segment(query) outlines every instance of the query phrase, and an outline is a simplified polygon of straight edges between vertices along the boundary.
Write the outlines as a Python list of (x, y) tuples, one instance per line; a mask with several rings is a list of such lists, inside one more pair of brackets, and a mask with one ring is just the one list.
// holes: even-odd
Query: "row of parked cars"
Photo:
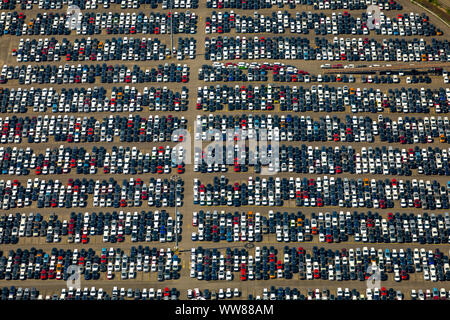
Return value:
[[(330, 293), (330, 290), (326, 289), (321, 290), (317, 289), (313, 290), (309, 288), (306, 295), (301, 294), (300, 290), (296, 288), (292, 288), (288, 287), (284, 288), (277, 288), (273, 286), (270, 288), (264, 288), (262, 294), (255, 297), (251, 294), (248, 296), (249, 300), (402, 300), (406, 297), (400, 290), (388, 289), (384, 287), (380, 288), (367, 288), (364, 295), (355, 289), (343, 288), (339, 287), (335, 292)], [(411, 289), (410, 295), (412, 300), (446, 300), (450, 298), (450, 290), (449, 292), (444, 288), (433, 288), (431, 289)]]
[(179, 257), (170, 249), (162, 249), (139, 246), (133, 246), (127, 252), (119, 248), (102, 248), (100, 253), (92, 249), (60, 249), (54, 248), (48, 252), (37, 248), (9, 250), (0, 256), (0, 280), (24, 280), (31, 279), (40, 280), (66, 280), (74, 273), (78, 273), (80, 280), (99, 280), (102, 274), (108, 281), (120, 276), (120, 280), (136, 279), (138, 273), (156, 273), (158, 281), (179, 279), (181, 266)]
[(404, 295), (400, 290), (396, 290), (392, 288), (387, 289), (386, 287), (376, 288), (368, 288), (364, 291), (361, 292), (356, 289), (352, 289), (339, 287), (332, 291), (328, 289), (307, 289), (305, 294), (302, 294), (300, 289), (297, 288), (283, 287), (276, 288), (274, 285), (269, 288), (263, 288), (262, 293), (255, 296), (252, 294), (248, 294), (248, 300), (404, 300)]
[[(140, 207), (146, 205), (160, 207), (180, 207), (183, 205), (184, 191), (183, 185), (184, 181), (178, 178), (174, 180), (162, 179), (156, 179), (152, 177), (147, 185), (139, 178), (134, 182), (132, 178), (128, 181), (124, 180), (122, 187), (111, 178), (107, 183), (105, 179), (100, 186), (97, 182), (94, 188), (93, 207), (112, 207), (116, 208), (123, 207)], [(58, 206), (64, 206), (64, 199), (59, 195)]]
[(373, 276), (382, 281), (387, 281), (388, 277), (397, 282), (409, 280), (412, 273), (415, 277), (422, 276), (423, 280), (435, 282), (440, 281), (448, 281), (450, 277), (449, 257), (438, 249), (434, 251), (416, 248), (398, 249), (378, 249), (365, 247), (335, 250), (315, 246), (311, 250), (286, 246), (282, 249), (263, 246), (250, 251), (246, 249), (228, 248), (222, 251), (200, 247), (191, 249), (190, 277), (199, 280), (213, 281), (220, 280), (232, 281), (235, 275), (242, 281), (252, 280), (285, 279), (289, 280), (294, 278), (295, 273), (297, 280), (360, 281), (366, 281)]
[(97, 288), (93, 285), (90, 289), (87, 287), (81, 288), (75, 288), (71, 286), (67, 288), (62, 288), (60, 292), (51, 294), (44, 294), (35, 288), (19, 287), (12, 286), (10, 287), (4, 287), (0, 288), (1, 293), (0, 300), (83, 300), (179, 300), (180, 292), (175, 288), (171, 288), (165, 287), (164, 289), (158, 288), (151, 288), (135, 289), (129, 288), (127, 289), (123, 287), (120, 289), (115, 285), (110, 293), (102, 288)]
[[(45, 295), (41, 294), (36, 288), (25, 288), (12, 286), (10, 287), (2, 287), (0, 300), (117, 300), (179, 300), (179, 291), (174, 288), (157, 289), (153, 288), (133, 289), (119, 288), (115, 286), (112, 290), (111, 294), (100, 288), (92, 287), (76, 288), (71, 287), (61, 289), (61, 293), (57, 293)], [(305, 296), (298, 288), (283, 287), (277, 288), (273, 286), (269, 288), (263, 288), (261, 295), (248, 294), (248, 300), (403, 300), (404, 296), (400, 290), (381, 288), (367, 288), (365, 294), (355, 289), (344, 288), (338, 287), (335, 292), (328, 289), (308, 289)], [(206, 289), (202, 290), (196, 289), (188, 289), (188, 299), (199, 300), (206, 300), (229, 299), (240, 296), (240, 292), (236, 287), (233, 291), (231, 288), (221, 289), (218, 292)], [(413, 300), (447, 300), (450, 294), (443, 288), (423, 289), (412, 289), (410, 295)]]
[(448, 187), (441, 185), (437, 180), (427, 181), (414, 179), (406, 181), (393, 179), (378, 180), (365, 178), (337, 178), (324, 176), (313, 179), (296, 177), (282, 178), (278, 177), (260, 178), (249, 177), (247, 182), (228, 184), (229, 180), (223, 176), (219, 177), (215, 176), (212, 184), (204, 184), (198, 178), (194, 178), (193, 194), (195, 205), (206, 206), (231, 206), (238, 207), (247, 205), (254, 206), (283, 206), (292, 201), (297, 206), (312, 207), (335, 206), (351, 208), (361, 207), (386, 209), (399, 206), (403, 208), (411, 207), (432, 210), (449, 208)]
[(132, 68), (124, 65), (109, 65), (105, 64), (77, 65), (71, 65), (67, 64), (63, 65), (23, 65), (19, 66), (3, 65), (0, 77), (0, 85), (12, 81), (16, 82), (20, 85), (41, 84), (68, 84), (93, 83), (97, 82), (106, 83), (135, 83), (158, 82), (172, 82), (185, 83), (189, 81), (189, 68), (185, 63), (184, 65), (171, 63), (171, 64), (166, 63), (149, 69), (142, 69), (135, 64)]
[(0, 129), (1, 135), (0, 140), (1, 144), (14, 143), (20, 144), (23, 140), (29, 143), (41, 143), (48, 142), (51, 136), (55, 142), (83, 143), (90, 142), (112, 142), (118, 138), (122, 142), (157, 142), (172, 141), (176, 142), (183, 141), (183, 135), (176, 134), (178, 129), (187, 129), (187, 121), (184, 117), (151, 115), (146, 118), (136, 115), (131, 114), (127, 117), (115, 116), (111, 115), (102, 119), (97, 119), (93, 117), (78, 117), (65, 115), (51, 116), (15, 117), (17, 116), (0, 118)]
[(227, 289), (219, 288), (216, 293), (214, 289), (210, 291), (209, 289), (200, 290), (199, 288), (187, 289), (187, 298), (193, 300), (219, 300), (237, 298), (241, 296), (241, 292), (238, 288), (234, 288), (234, 291), (230, 288), (225, 288)]
[(378, 5), (379, 9), (387, 11), (392, 10), (402, 10), (403, 6), (399, 3), (394, 0), (312, 0), (314, 10), (333, 10), (340, 9), (359, 10), (366, 9), (372, 5)]
[(101, 172), (105, 174), (127, 174), (132, 175), (148, 173), (157, 174), (168, 174), (175, 170), (178, 174), (184, 173), (185, 150), (181, 146), (172, 148), (168, 146), (152, 147), (151, 152), (145, 153), (135, 147), (113, 146), (110, 152), (103, 147), (92, 147), (92, 151), (90, 152), (83, 148), (73, 147), (65, 147), (61, 145), (59, 148), (46, 148), (44, 153), (36, 153), (29, 147), (25, 149), (14, 147), (0, 147), (0, 174), (7, 175), (26, 175), (30, 174), (41, 175), (70, 174), (96, 174)]
[[(74, 1), (68, 0), (67, 2), (68, 6), (73, 5), (79, 6), (78, 7), (83, 10), (90, 9), (98, 9), (100, 6), (104, 9), (108, 9), (112, 5), (120, 6), (121, 9), (137, 9), (141, 7), (155, 9), (161, 8), (162, 9), (176, 9), (181, 8), (183, 9), (198, 8), (198, 0), (72, 0)], [(61, 0), (43, 0), (49, 3), (51, 8), (53, 9), (53, 6), (61, 8), (66, 2)], [(40, 9), (42, 6), (40, 3)], [(28, 0), (21, 0), (26, 1)]]
[(64, 37), (61, 42), (53, 37), (52, 38), (26, 39), (20, 39), (17, 49), (14, 49), (12, 53), (16, 58), (17, 62), (46, 62), (59, 61), (62, 59), (66, 61), (108, 61), (112, 60), (131, 61), (141, 61), (164, 60), (174, 54), (178, 60), (190, 59), (194, 59), (196, 54), (196, 40), (193, 38), (178, 38), (174, 52), (165, 44), (158, 39), (147, 38), (121, 37), (109, 39), (102, 41), (96, 38), (92, 39), (90, 37), (78, 39), (71, 41)]
[(156, 9), (160, 7), (163, 9), (174, 8), (198, 8), (198, 0), (67, 0), (69, 1), (61, 0), (4, 0), (0, 7), (3, 10), (13, 10), (17, 9), (26, 10), (32, 10), (34, 5), (36, 5), (35, 9), (54, 10), (60, 10), (71, 6), (75, 6), (82, 10), (97, 9), (101, 8), (106, 9), (110, 8), (110, 6), (120, 6), (121, 9), (129, 9), (131, 8), (136, 9), (142, 7), (148, 7), (152, 9)]
[[(194, 12), (170, 12), (165, 13), (153, 12), (146, 14), (142, 12), (86, 12), (80, 11), (73, 16), (66, 13), (57, 13), (49, 12), (38, 13), (34, 16), (28, 16), (22, 12), (7, 12), (3, 11), (0, 16), (0, 36), (49, 35), (68, 35), (72, 34), (85, 35), (112, 34), (196, 34), (198, 17)], [(66, 21), (73, 21), (77, 22), (73, 27)]]
[[(369, 147), (362, 147), (360, 151), (347, 146), (322, 148), (303, 145), (299, 147), (281, 145), (277, 157), (272, 164), (265, 161), (270, 155), (270, 151), (263, 147), (253, 150), (237, 145), (231, 148), (222, 147), (222, 150), (209, 146), (205, 151), (196, 148), (194, 155), (194, 171), (203, 173), (226, 172), (229, 166), (233, 166), (234, 172), (247, 172), (250, 166), (254, 167), (255, 172), (260, 172), (262, 167), (269, 165), (269, 170), (274, 171), (277, 167), (279, 172), (290, 172), (316, 174), (367, 174), (400, 175), (410, 176), (414, 173), (429, 175), (450, 175), (448, 155), (450, 150), (435, 148), (421, 149), (417, 147), (408, 149)], [(59, 148), (47, 148), (44, 153), (35, 154), (31, 148), (0, 147), (0, 174), (9, 175), (27, 175), (31, 173), (38, 175), (67, 174), (74, 172), (78, 174), (97, 174), (101, 168), (104, 174), (140, 174), (144, 173), (161, 174), (170, 174), (175, 167), (178, 174), (184, 173), (186, 153), (183, 147), (152, 147), (151, 153), (143, 153), (135, 147), (113, 146), (110, 153), (103, 147), (93, 147), (91, 154), (83, 148), (73, 147), (65, 147), (61, 145)]]
[[(261, 173), (262, 168), (266, 168), (271, 172), (294, 172), (300, 174), (374, 174), (408, 176), (421, 174), (430, 175), (450, 175), (449, 156), (450, 150), (429, 147), (428, 149), (418, 147), (407, 149), (402, 149), (383, 146), (382, 148), (363, 147), (358, 151), (349, 146), (333, 147), (291, 146), (281, 145), (276, 155), (271, 151), (271, 144), (267, 147), (263, 146), (252, 148), (237, 146), (227, 149), (224, 145), (217, 148), (208, 145), (207, 150), (195, 149), (194, 158), (194, 172), (210, 173), (217, 172), (228, 172), (231, 166), (234, 172), (248, 172), (251, 166), (256, 173)], [(12, 172), (13, 168), (8, 171)]]
[(327, 10), (331, 9), (334, 10), (339, 9), (360, 10), (367, 9), (367, 7), (373, 4), (379, 5), (380, 9), (389, 10), (402, 10), (402, 6), (394, 0), (207, 0), (206, 4), (207, 8), (221, 9), (224, 8), (231, 8), (247, 10), (255, 10), (269, 8), (280, 8), (289, 7), (290, 9), (294, 9), (298, 6), (306, 5), (314, 7), (314, 10)]
[(67, 242), (87, 244), (92, 237), (101, 236), (104, 243), (121, 243), (129, 236), (132, 242), (172, 242), (176, 240), (176, 234), (181, 235), (181, 215), (179, 211), (173, 219), (166, 210), (156, 211), (127, 212), (121, 211), (106, 212), (78, 213), (72, 212), (69, 219), (62, 219), (55, 214), (45, 217), (39, 213), (1, 215), (0, 220), (0, 244), (17, 244), (21, 239), (32, 237), (45, 237), (46, 243), (57, 243), (67, 236)]
[(198, 79), (207, 82), (213, 82), (217, 81), (232, 82), (236, 81), (241, 82), (254, 81), (269, 82), (269, 74), (271, 74), (274, 82), (313, 82), (317, 81), (317, 77), (310, 75), (308, 71), (300, 70), (293, 66), (287, 65), (280, 63), (266, 63), (260, 64), (256, 62), (249, 63), (245, 62), (234, 63), (230, 62), (226, 63), (215, 62), (211, 65), (203, 65), (198, 71)]
[(195, 124), (196, 128), (195, 135), (195, 141), (227, 141), (227, 139), (245, 140), (250, 139), (260, 139), (257, 141), (281, 141), (362, 142), (373, 143), (378, 141), (403, 144), (432, 143), (436, 140), (442, 143), (448, 143), (450, 135), (450, 125), (448, 117), (427, 117), (423, 118), (409, 117), (400, 117), (393, 119), (379, 115), (377, 120), (368, 117), (347, 115), (343, 118), (326, 116), (314, 119), (309, 116), (276, 115), (256, 114), (228, 116), (212, 115), (198, 115)]
[(364, 112), (383, 112), (387, 109), (392, 113), (398, 112), (405, 113), (430, 113), (431, 109), (439, 113), (449, 113), (450, 89), (441, 88), (437, 89), (423, 88), (395, 88), (384, 92), (380, 89), (343, 86), (313, 85), (309, 87), (297, 86), (288, 86), (273, 84), (250, 85), (233, 86), (223, 85), (197, 87), (197, 94), (196, 109), (207, 111), (264, 110), (271, 111), (278, 107), (280, 111), (288, 111), (305, 112), (309, 111), (320, 112), (347, 112), (349, 107), (353, 113)]
[(180, 91), (173, 91), (166, 86), (146, 87), (138, 89), (134, 86), (125, 85), (117, 87), (115, 86), (108, 90), (103, 87), (75, 88), (61, 88), (59, 91), (52, 87), (48, 88), (0, 88), (0, 113), (25, 113), (29, 111), (38, 112), (66, 113), (115, 112), (138, 112), (146, 109), (149, 111), (169, 111), (173, 112), (186, 111), (188, 107), (189, 92), (187, 87), (183, 86)]
[(205, 38), (205, 59), (213, 61), (231, 60), (288, 59), (313, 60), (337, 60), (360, 61), (398, 61), (407, 62), (438, 61), (445, 62), (450, 61), (450, 43), (446, 40), (438, 40), (433, 37), (430, 43), (422, 39), (407, 40), (396, 38), (385, 39), (378, 41), (374, 39), (352, 38), (336, 38), (332, 40), (316, 37), (315, 44), (310, 43), (310, 39), (299, 37), (287, 37), (237, 36), (233, 37), (223, 36)]
[(258, 141), (311, 141), (358, 142), (372, 143), (377, 141), (384, 142), (406, 144), (425, 143), (432, 143), (436, 140), (442, 143), (449, 143), (450, 125), (447, 117), (427, 117), (423, 118), (409, 117), (393, 119), (379, 115), (377, 121), (369, 117), (346, 116), (342, 119), (336, 116), (327, 116), (314, 119), (309, 116), (285, 115), (270, 115), (261, 114), (251, 115), (221, 116), (211, 114), (207, 116), (198, 115), (195, 124), (196, 128), (195, 141), (208, 141), (212, 140), (225, 141), (229, 139), (245, 140), (250, 139), (259, 139)]
[[(387, 76), (381, 75), (383, 76), (373, 75), (375, 76), (370, 75), (366, 76), (364, 75), (362, 76), (361, 77), (361, 82), (364, 83), (373, 83), (377, 84), (384, 83), (400, 83), (400, 78), (396, 75), (393, 76), (392, 79), (393, 81), (389, 80), (392, 78), (389, 75)], [(429, 84), (433, 81), (432, 80), (428, 75), (422, 75), (416, 76), (418, 75), (414, 75), (411, 77), (407, 76), (406, 79), (406, 84), (410, 84), (425, 83)]]
[(16, 180), (0, 180), (0, 205), (1, 209), (6, 210), (18, 207), (19, 208), (31, 206), (34, 202), (38, 208), (57, 208), (86, 207), (90, 197), (94, 207), (139, 207), (144, 205), (144, 201), (148, 206), (167, 207), (182, 206), (183, 192), (183, 181), (180, 179), (175, 180), (161, 179), (156, 179), (152, 177), (147, 184), (139, 178), (124, 179), (121, 184), (112, 178), (108, 180), (78, 179), (69, 179), (65, 185), (58, 180), (29, 179), (23, 184)]
[[(314, 31), (316, 35), (339, 34), (367, 35), (371, 34), (401, 36), (434, 36), (443, 35), (442, 31), (429, 23), (429, 18), (426, 14), (410, 13), (399, 14), (395, 17), (391, 19), (381, 12), (379, 17), (375, 21), (371, 13), (362, 12), (360, 15), (351, 15), (347, 11), (336, 13), (334, 12), (330, 15), (308, 11), (296, 12), (295, 15), (285, 11), (272, 12), (271, 16), (262, 14), (255, 12), (253, 16), (241, 15), (233, 11), (217, 12), (213, 10), (211, 16), (207, 17), (205, 31), (207, 34), (214, 33), (228, 33), (232, 32), (241, 33), (272, 33), (279, 34), (287, 32), (301, 34), (308, 34)], [(368, 25), (369, 20), (373, 24), (374, 28), (370, 29)]]
[[(331, 82), (351, 83), (355, 82), (355, 76), (352, 74), (319, 74), (315, 75), (291, 65), (285, 65), (281, 63), (266, 63), (260, 64), (256, 62), (248, 63), (244, 62), (234, 63), (230, 62), (226, 63), (214, 62), (213, 65), (203, 65), (198, 72), (198, 79), (207, 82), (223, 81), (224, 82), (241, 82), (254, 81), (267, 82), (271, 81), (276, 82), (303, 82), (307, 83), (324, 82), (324, 83)], [(377, 83), (375, 84), (386, 83), (390, 84), (401, 82), (401, 77), (397, 75), (367, 75), (362, 75), (360, 80), (364, 83)], [(415, 83), (431, 83), (432, 79), (428, 76), (414, 76), (409, 80), (416, 79)], [(271, 78), (269, 81), (269, 74)]]
[(312, 213), (308, 216), (299, 211), (295, 213), (269, 211), (267, 215), (262, 215), (258, 212), (245, 212), (205, 211), (201, 210), (193, 213), (192, 225), (198, 229), (192, 233), (192, 241), (212, 241), (217, 242), (221, 241), (234, 242), (259, 242), (273, 234), (277, 242), (307, 242), (316, 240), (328, 243), (337, 243), (351, 241), (369, 243), (409, 243), (432, 244), (449, 243), (450, 229), (450, 219), (448, 214), (425, 214), (388, 213), (387, 217), (377, 212), (346, 212), (340, 211)]
[(450, 298), (450, 292), (447, 292), (445, 288), (433, 288), (431, 289), (412, 289), (410, 294), (412, 300), (446, 300)]
[[(317, 76), (303, 70), (299, 70), (295, 67), (282, 64), (276, 64), (272, 65), (267, 63), (261, 65), (255, 62), (250, 64), (243, 62), (237, 64), (229, 62), (225, 64), (218, 62), (214, 62), (213, 65), (203, 65), (198, 72), (198, 79), (207, 82), (245, 82), (250, 81), (265, 82), (269, 82), (269, 74), (272, 78), (271, 81), (278, 82), (303, 82), (307, 83), (324, 82), (342, 82), (346, 83), (355, 82), (355, 77), (352, 75), (336, 75), (332, 74), (318, 75)], [(386, 79), (391, 79), (388, 75)], [(391, 78), (393, 83), (395, 78)]]

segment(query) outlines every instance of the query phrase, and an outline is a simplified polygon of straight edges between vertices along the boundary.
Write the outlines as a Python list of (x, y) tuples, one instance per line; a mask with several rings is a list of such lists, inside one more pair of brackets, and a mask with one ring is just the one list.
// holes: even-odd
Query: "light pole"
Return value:
[[(178, 241), (179, 233), (178, 234), (179, 225), (178, 227), (179, 222), (177, 208), (177, 199), (175, 199), (175, 226), (176, 240), (175, 251), (177, 255), (178, 253)], [(176, 191), (176, 183), (178, 180), (178, 175), (174, 175), (169, 179), (174, 182), (175, 182), (175, 193)]]

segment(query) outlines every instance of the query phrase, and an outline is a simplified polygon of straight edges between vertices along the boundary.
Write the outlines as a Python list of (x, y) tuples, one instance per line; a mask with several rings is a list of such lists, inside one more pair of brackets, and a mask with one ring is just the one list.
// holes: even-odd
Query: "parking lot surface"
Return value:
[[(0, 34), (0, 299), (377, 299), (450, 299), (450, 199), (450, 134), (449, 113), (450, 29), (441, 20), (407, 0), (313, 0), (150, 0), (76, 0), (8, 0), (1, 3)], [(66, 282), (73, 272), (79, 272), (80, 288)], [(67, 10), (76, 4), (75, 15)]]

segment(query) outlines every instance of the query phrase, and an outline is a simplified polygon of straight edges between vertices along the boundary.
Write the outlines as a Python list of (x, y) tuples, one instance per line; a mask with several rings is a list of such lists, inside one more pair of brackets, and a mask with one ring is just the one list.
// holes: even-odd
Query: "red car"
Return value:
[(415, 209), (416, 208), (421, 208), (421, 201), (418, 199), (417, 198), (414, 202)]
[(314, 277), (314, 279), (319, 279), (320, 278), (320, 274), (318, 269), (314, 269), (313, 273)]
[(283, 262), (279, 261), (277, 263), (277, 269), (282, 269), (283, 267), (282, 263)]
[(339, 135), (337, 133), (333, 135), (334, 141), (336, 142), (340, 141)]
[(408, 273), (407, 275), (406, 271), (402, 270), (404, 271), (401, 271), (401, 279), (404, 280), (408, 280)]
[(317, 201), (317, 206), (319, 207), (323, 207), (324, 203), (323, 205), (323, 201), (322, 198), (318, 198)]

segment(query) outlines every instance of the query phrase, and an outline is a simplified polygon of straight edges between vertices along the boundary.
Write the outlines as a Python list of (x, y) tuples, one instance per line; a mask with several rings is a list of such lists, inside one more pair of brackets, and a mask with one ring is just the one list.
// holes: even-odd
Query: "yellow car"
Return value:
[(364, 186), (369, 186), (369, 180), (370, 179), (366, 178), (362, 181), (364, 181)]

